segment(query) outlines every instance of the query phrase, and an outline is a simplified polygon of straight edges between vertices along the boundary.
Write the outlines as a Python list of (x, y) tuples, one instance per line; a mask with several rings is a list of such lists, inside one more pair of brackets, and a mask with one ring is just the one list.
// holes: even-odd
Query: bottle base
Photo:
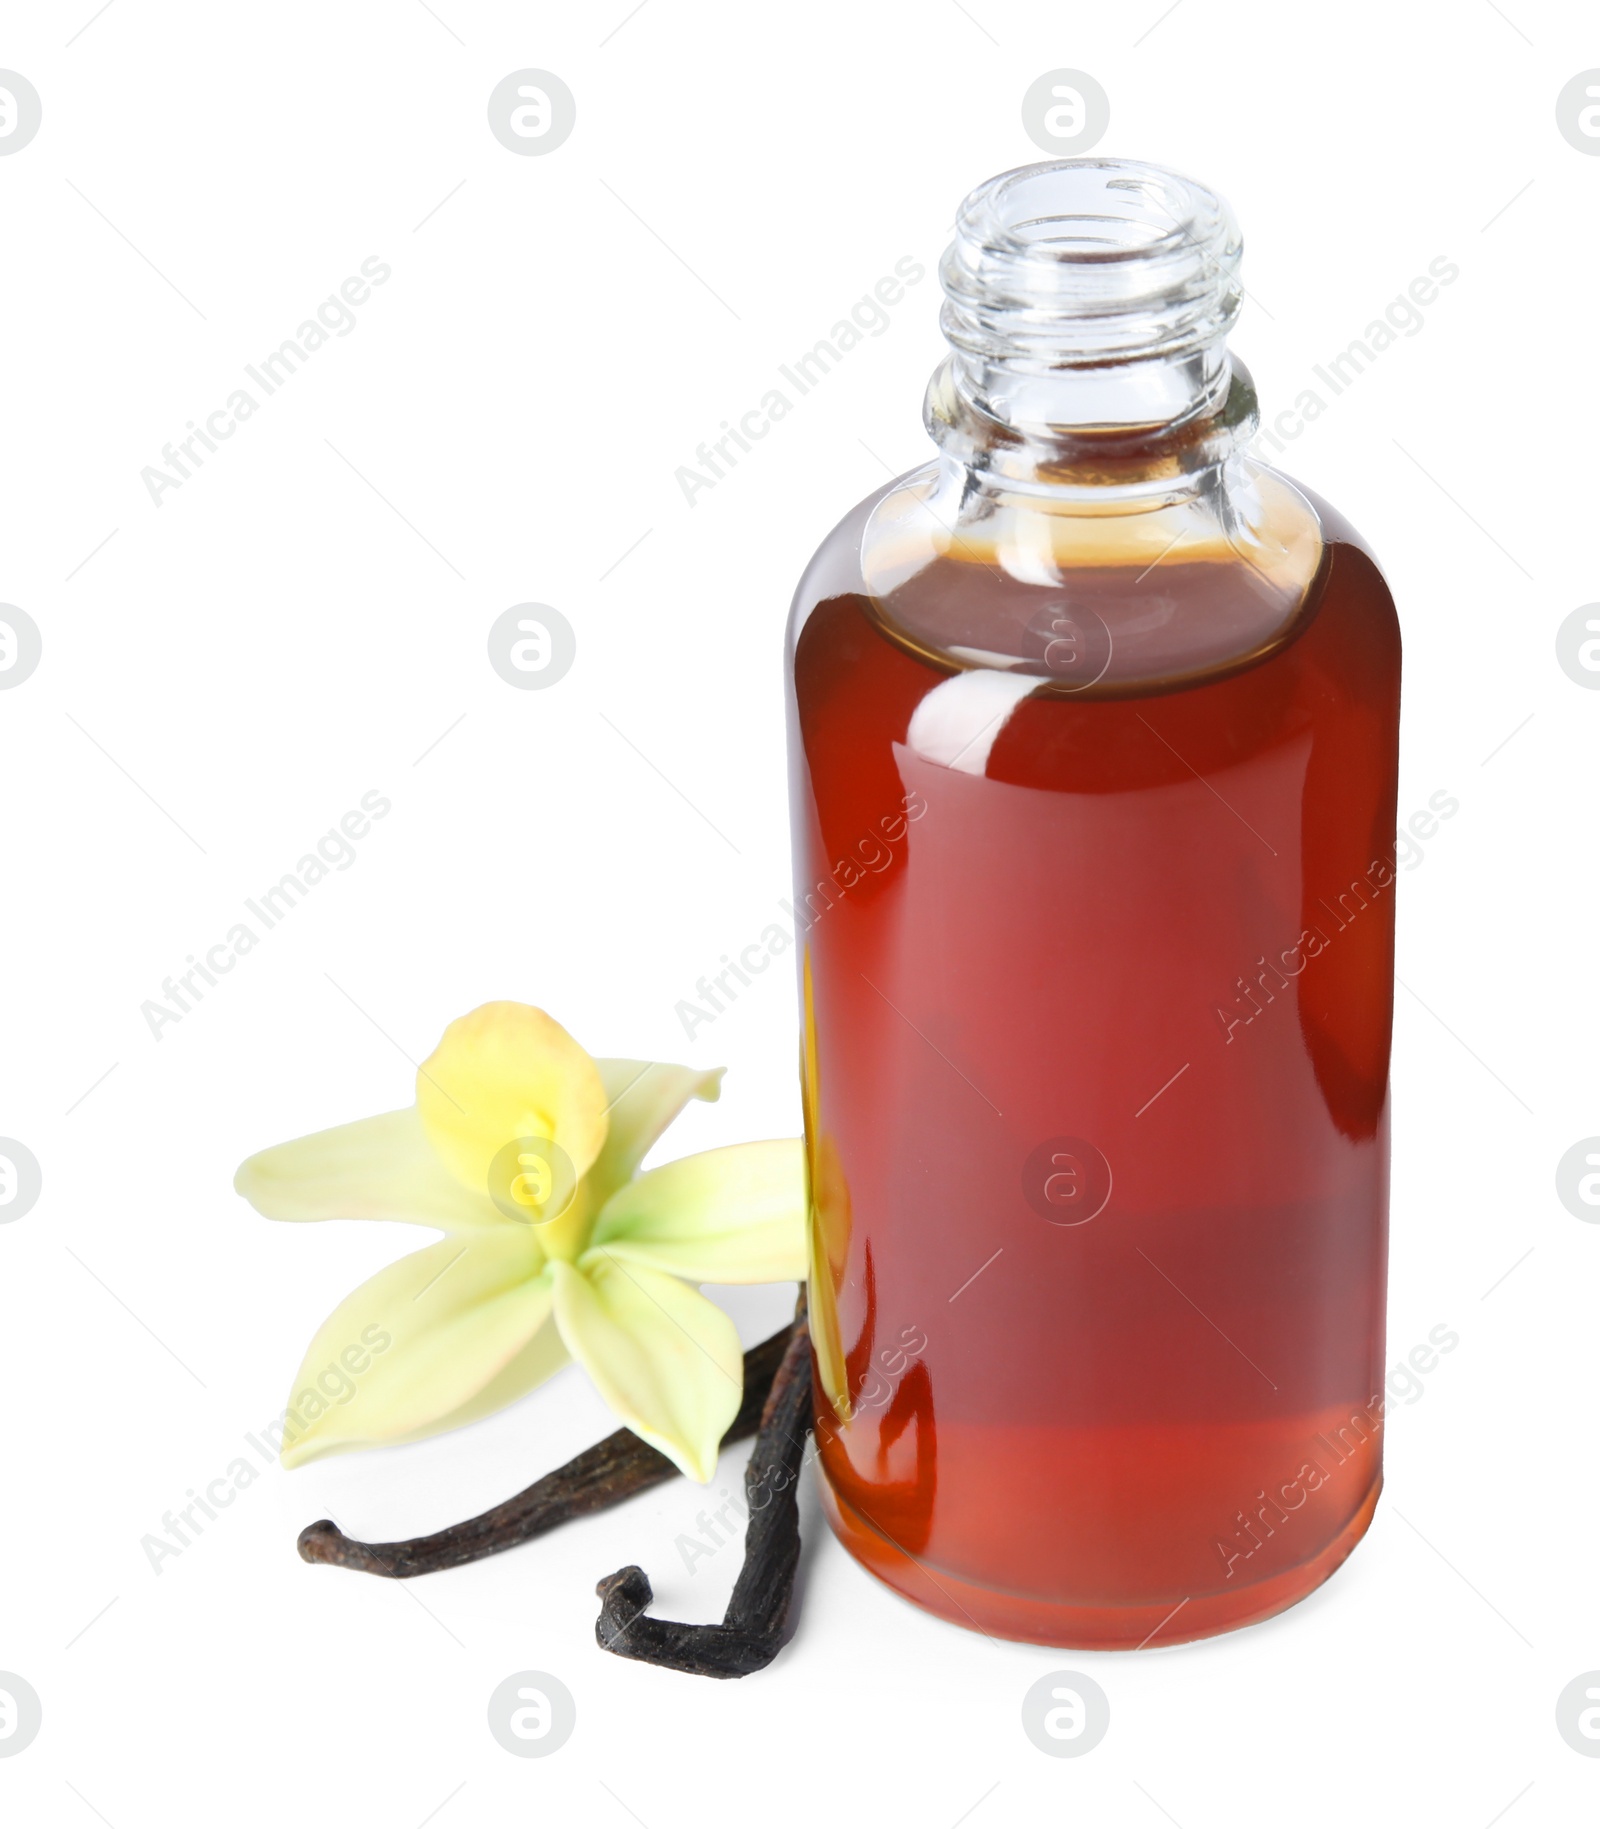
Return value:
[(904, 1598), (944, 1620), (990, 1636), (1063, 1648), (1090, 1650), (1133, 1650), (1185, 1643), (1258, 1623), (1303, 1600), (1336, 1572), (1369, 1528), (1382, 1487), (1381, 1473), (1375, 1478), (1353, 1516), (1335, 1538), (1305, 1562), (1236, 1589), (1139, 1605), (1097, 1606), (1052, 1602), (978, 1585), (933, 1568), (894, 1545), (844, 1500), (819, 1470), (823, 1507), (836, 1537), (859, 1564)]

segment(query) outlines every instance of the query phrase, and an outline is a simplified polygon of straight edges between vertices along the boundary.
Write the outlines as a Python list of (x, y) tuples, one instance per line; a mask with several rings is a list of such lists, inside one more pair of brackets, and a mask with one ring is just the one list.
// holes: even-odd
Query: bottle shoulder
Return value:
[(799, 581), (789, 622), (790, 657), (818, 603), (849, 595), (883, 639), (920, 660), (939, 677), (979, 669), (1011, 677), (1013, 695), (1091, 699), (1166, 695), (1253, 667), (1296, 640), (1324, 608), (1331, 572), (1370, 574), (1362, 590), (1336, 592), (1337, 611), (1394, 623), (1393, 605), (1370, 549), (1340, 513), (1289, 478), (1256, 463), (1234, 465), (1209, 489), (1133, 512), (1089, 513), (1026, 500), (977, 501), (936, 462), (897, 478), (854, 505), (823, 540)]

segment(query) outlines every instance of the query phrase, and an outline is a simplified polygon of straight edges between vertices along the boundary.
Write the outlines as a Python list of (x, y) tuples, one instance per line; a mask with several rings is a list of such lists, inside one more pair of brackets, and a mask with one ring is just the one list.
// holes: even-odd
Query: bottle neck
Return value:
[(1239, 304), (1239, 238), (1225, 204), (1196, 185), (1153, 167), (1087, 159), (1005, 173), (968, 197), (941, 268), (950, 354), (929, 385), (926, 419), (941, 457), (891, 484), (869, 507), (855, 548), (866, 601), (883, 632), (933, 664), (977, 679), (938, 690), (979, 721), (943, 730), (955, 746), (947, 766), (983, 768), (998, 708), (1037, 692), (1121, 694), (1219, 676), (1285, 638), (1310, 593), (1324, 549), (1318, 515), (1305, 497), (1243, 450), (1257, 423), (1254, 384), (1225, 347)]
[(1205, 492), (1256, 426), (1255, 394), (1247, 373), (1229, 357), (1225, 340), (1242, 298), (1238, 269), (1242, 243), (1228, 208), (1215, 194), (1160, 168), (1123, 161), (1079, 160), (1022, 168), (989, 181), (965, 200), (939, 274), (946, 298), (940, 321), (952, 351), (929, 386), (924, 419), (948, 466), (963, 468), (972, 487), (1112, 510)]
[(987, 412), (964, 392), (953, 358), (947, 359), (931, 380), (925, 401), (923, 421), (941, 452), (941, 467), (963, 472), (968, 490), (982, 495), (1034, 499), (1067, 511), (1075, 506), (1091, 513), (1166, 506), (1220, 489), (1256, 430), (1259, 419), (1254, 383), (1242, 364), (1228, 360), (1218, 393), (1168, 421), (1093, 427), (1036, 426), (1024, 430)]

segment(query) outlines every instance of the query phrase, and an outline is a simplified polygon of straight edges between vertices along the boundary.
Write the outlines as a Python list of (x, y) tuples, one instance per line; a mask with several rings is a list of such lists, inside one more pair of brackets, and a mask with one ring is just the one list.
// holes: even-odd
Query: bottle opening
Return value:
[(958, 235), (999, 250), (1009, 247), (1027, 258), (1043, 253), (1058, 260), (1094, 263), (1147, 255), (1165, 243), (1192, 248), (1204, 247), (1233, 225), (1225, 204), (1211, 191), (1164, 168), (1128, 161), (1083, 159), (1033, 165), (998, 175), (969, 194), (958, 215)]

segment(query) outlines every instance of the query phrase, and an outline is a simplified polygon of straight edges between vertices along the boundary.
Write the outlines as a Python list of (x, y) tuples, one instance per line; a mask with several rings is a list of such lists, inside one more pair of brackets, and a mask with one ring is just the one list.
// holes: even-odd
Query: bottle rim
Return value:
[(1033, 164), (998, 174), (971, 192), (957, 212), (954, 237), (939, 267), (945, 298), (940, 323), (977, 400), (1006, 392), (989, 384), (992, 371), (1014, 379), (1049, 377), (1070, 370), (1149, 362), (1192, 363), (1213, 380), (1225, 361), (1220, 348), (1240, 309), (1242, 239), (1230, 208), (1218, 194), (1166, 167), (1125, 159), (1085, 158)]

